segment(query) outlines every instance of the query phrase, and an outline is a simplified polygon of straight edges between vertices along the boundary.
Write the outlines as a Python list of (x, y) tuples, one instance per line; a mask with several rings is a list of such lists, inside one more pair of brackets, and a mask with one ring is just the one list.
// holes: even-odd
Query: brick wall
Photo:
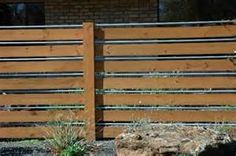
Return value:
[(46, 24), (79, 24), (85, 21), (94, 21), (98, 23), (108, 23), (131, 22), (157, 22), (157, 0), (45, 0), (45, 16)]

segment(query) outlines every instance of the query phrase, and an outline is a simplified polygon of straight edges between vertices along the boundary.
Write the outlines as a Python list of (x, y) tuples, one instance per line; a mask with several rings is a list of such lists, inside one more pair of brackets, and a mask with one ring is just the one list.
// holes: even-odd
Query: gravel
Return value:
[[(4, 141), (0, 142), (0, 156), (52, 156), (52, 155), (46, 146), (45, 142), (44, 141), (34, 140), (27, 140), (23, 141)], [(99, 156), (115, 156), (115, 148), (114, 141), (95, 141), (97, 142), (92, 143), (96, 145), (96, 155)]]

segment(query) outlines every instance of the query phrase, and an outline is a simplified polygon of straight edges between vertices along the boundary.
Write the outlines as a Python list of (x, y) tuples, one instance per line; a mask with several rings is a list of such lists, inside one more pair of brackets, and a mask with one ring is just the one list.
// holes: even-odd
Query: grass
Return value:
[(143, 131), (148, 130), (153, 127), (150, 120), (148, 119), (140, 119), (142, 120), (132, 121), (132, 124), (131, 125), (127, 127), (126, 131), (130, 133), (141, 130)]
[(83, 132), (83, 128), (74, 125), (75, 115), (71, 112), (67, 115), (60, 115), (60, 114), (56, 117), (55, 121), (49, 123), (50, 127), (50, 128), (46, 130), (46, 136), (51, 136), (51, 138), (46, 138), (46, 141), (52, 153), (58, 156), (81, 156), (85, 155), (88, 151), (87, 144), (86, 145), (85, 140), (82, 136)]
[(23, 140), (19, 142), (20, 144), (25, 145), (41, 145), (42, 143), (42, 141), (35, 139), (31, 139), (33, 140)]

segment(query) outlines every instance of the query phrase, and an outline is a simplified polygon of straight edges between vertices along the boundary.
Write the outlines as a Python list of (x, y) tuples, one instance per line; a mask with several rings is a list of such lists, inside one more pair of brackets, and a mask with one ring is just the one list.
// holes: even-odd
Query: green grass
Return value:
[(67, 115), (62, 115), (58, 114), (58, 115), (55, 119), (55, 121), (53, 121), (54, 125), (52, 125), (52, 123), (49, 123), (50, 127), (46, 132), (47, 136), (51, 136), (51, 138), (46, 138), (46, 141), (49, 146), (50, 149), (53, 154), (59, 156), (81, 156), (85, 155), (88, 151), (87, 144), (85, 143), (85, 139), (82, 137), (83, 129), (82, 127), (75, 126), (74, 123), (76, 119), (75, 115), (71, 112)]

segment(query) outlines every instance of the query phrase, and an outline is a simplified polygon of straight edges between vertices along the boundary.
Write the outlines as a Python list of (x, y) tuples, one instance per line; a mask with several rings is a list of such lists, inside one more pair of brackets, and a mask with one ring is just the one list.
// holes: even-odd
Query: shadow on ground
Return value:
[(208, 148), (203, 152), (198, 155), (201, 156), (236, 156), (236, 141), (234, 141), (234, 142), (223, 145), (219, 145), (219, 147), (217, 148)]

